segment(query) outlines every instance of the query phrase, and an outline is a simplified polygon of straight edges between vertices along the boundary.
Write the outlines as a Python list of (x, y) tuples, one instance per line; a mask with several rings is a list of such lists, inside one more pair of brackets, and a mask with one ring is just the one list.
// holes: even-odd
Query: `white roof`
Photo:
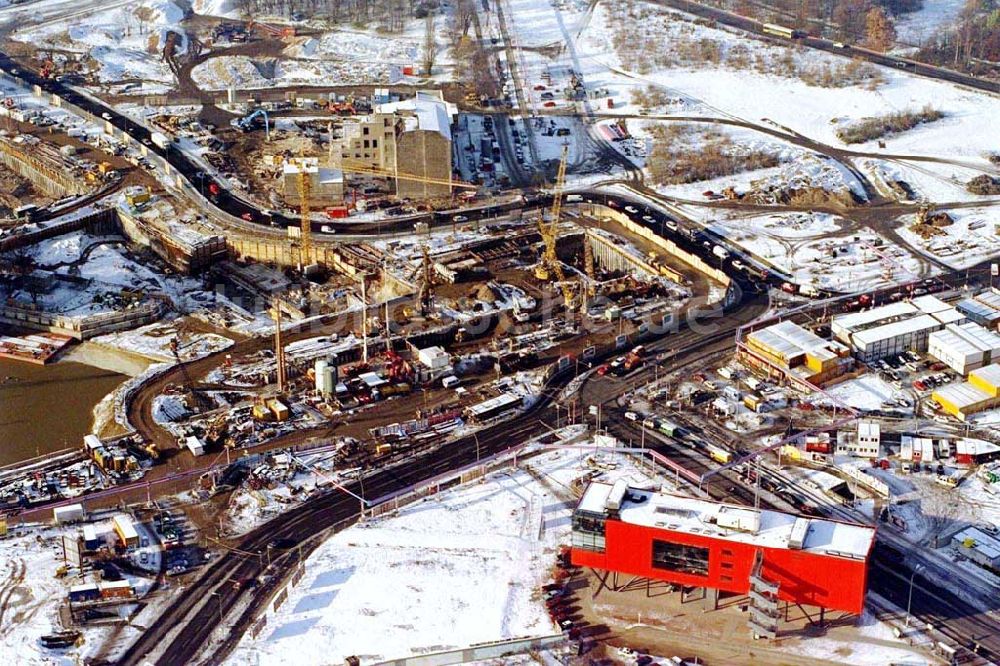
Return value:
[(977, 324), (970, 322), (962, 325), (949, 325), (946, 330), (950, 331), (960, 337), (968, 343), (983, 351), (987, 351), (1000, 350), (1000, 335)]
[(866, 311), (834, 316), (832, 320), (833, 325), (852, 330), (886, 319), (908, 315), (917, 315), (920, 311), (913, 305), (906, 302), (898, 302)]
[(974, 543), (973, 548), (992, 560), (1000, 559), (1000, 541), (975, 527), (969, 527), (953, 535), (953, 542), (963, 542), (971, 539)]
[(852, 338), (856, 345), (863, 346), (882, 340), (891, 339), (916, 331), (941, 328), (943, 324), (931, 315), (923, 314), (919, 316), (859, 331), (853, 334)]
[(374, 372), (367, 372), (359, 375), (359, 379), (366, 384), (369, 388), (374, 388), (389, 383)]
[(417, 97), (392, 103), (378, 105), (376, 111), (380, 113), (394, 113), (398, 111), (408, 111), (413, 113), (413, 118), (406, 119), (405, 131), (423, 130), (439, 132), (445, 139), (452, 141), (451, 128), (451, 121), (452, 113), (447, 102), (426, 93), (417, 95)]
[(488, 412), (500, 408), (511, 406), (522, 403), (519, 396), (509, 393), (505, 393), (472, 406), (469, 409), (470, 414), (476, 415)]
[(974, 296), (975, 300), (988, 306), (994, 309), (1000, 310), (1000, 294), (990, 291), (986, 291)]
[(951, 384), (935, 390), (933, 394), (935, 398), (939, 397), (954, 405), (957, 409), (961, 409), (979, 404), (989, 399), (990, 395), (984, 392), (967, 382), (957, 384)]
[(790, 321), (786, 320), (752, 333), (749, 337), (754, 338), (762, 345), (787, 358), (803, 353), (808, 353), (818, 357), (827, 358), (837, 356), (833, 349), (843, 349), (840, 343), (825, 340), (811, 331)]
[(933, 295), (928, 294), (911, 299), (912, 304), (924, 313), (931, 314), (944, 311), (951, 309), (949, 305), (940, 299)]
[(957, 454), (972, 455), (983, 455), (1000, 451), (1000, 446), (985, 440), (970, 438), (963, 438), (956, 441), (955, 448)]
[(967, 321), (967, 316), (954, 307), (949, 307), (948, 309), (933, 313), (932, 316), (939, 321), (946, 324), (954, 324)]
[(417, 350), (419, 355), (425, 355), (430, 358), (435, 357), (439, 357), (447, 354), (444, 349), (440, 346), (432, 346)]
[[(866, 559), (874, 541), (875, 529), (867, 526), (799, 516), (768, 510), (759, 511), (746, 507), (693, 498), (629, 488), (618, 513), (622, 522), (690, 534), (694, 534), (777, 549), (790, 549), (789, 542), (796, 521), (808, 521), (801, 550), (812, 553), (859, 559)], [(612, 484), (593, 482), (588, 487), (576, 510), (605, 514), (606, 502), (612, 488)], [(720, 517), (729, 513), (759, 513), (761, 527), (755, 532), (728, 529), (718, 526)]]
[(978, 379), (980, 379), (994, 387), (1000, 387), (1000, 363), (994, 363), (992, 364), (970, 372), (970, 376), (974, 376)]
[(873, 421), (858, 421), (858, 437), (863, 437), (875, 439), (876, 438), (880, 438), (880, 423)]

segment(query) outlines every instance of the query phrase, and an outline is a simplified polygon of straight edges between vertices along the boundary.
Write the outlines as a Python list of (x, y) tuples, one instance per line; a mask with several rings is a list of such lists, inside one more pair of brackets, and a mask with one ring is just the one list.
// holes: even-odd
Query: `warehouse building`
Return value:
[[(861, 312), (835, 316), (830, 324), (834, 338), (851, 347), (860, 361), (869, 363), (910, 350), (926, 352), (930, 333), (943, 328), (945, 323), (933, 314), (929, 314), (912, 303), (900, 302)], [(951, 319), (946, 310), (938, 313), (943, 318)]]
[(794, 603), (858, 613), (863, 610), (867, 580), (867, 560), (874, 542), (875, 529), (867, 526), (801, 516), (631, 488), (623, 480), (613, 484), (591, 482), (577, 506), (572, 517), (571, 560), (575, 565), (682, 585), (743, 595), (754, 593)]
[(967, 317), (951, 305), (933, 295), (924, 295), (912, 299), (910, 302), (922, 312), (933, 316), (944, 324), (961, 324), (967, 322)]
[(994, 363), (979, 369), (971, 371), (967, 382), (948, 385), (934, 391), (933, 398), (945, 412), (961, 420), (965, 420), (971, 415), (1000, 406), (1000, 363)]
[(996, 330), (1000, 324), (1000, 297), (990, 291), (971, 298), (967, 298), (959, 302), (955, 307), (971, 321), (988, 328)]
[(787, 378), (804, 380), (812, 384), (820, 384), (843, 374), (852, 368), (854, 362), (847, 347), (838, 342), (825, 340), (814, 333), (790, 321), (785, 321), (748, 334), (746, 341), (746, 350), (741, 351), (742, 361), (748, 365), (759, 368), (772, 375), (776, 369)]
[(962, 375), (967, 375), (970, 371), (978, 369), (990, 364), (995, 360), (1000, 360), (1000, 335), (973, 322), (969, 322), (961, 325), (949, 324), (942, 330), (931, 333), (928, 339), (928, 353)]

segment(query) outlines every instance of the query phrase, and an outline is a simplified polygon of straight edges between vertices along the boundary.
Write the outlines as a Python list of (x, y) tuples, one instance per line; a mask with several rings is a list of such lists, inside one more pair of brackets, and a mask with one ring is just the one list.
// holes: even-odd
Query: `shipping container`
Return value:
[(732, 452), (711, 444), (707, 444), (706, 447), (710, 458), (722, 464), (726, 464), (730, 462), (732, 458)]
[(53, 518), (55, 523), (62, 524), (76, 522), (83, 520), (86, 515), (84, 508), (82, 504), (77, 503), (71, 505), (56, 507), (53, 511)]
[(116, 581), (104, 582), (99, 585), (99, 594), (102, 599), (117, 598), (130, 598), (134, 595), (132, 585), (126, 580)]
[(100, 592), (97, 584), (89, 583), (72, 586), (69, 591), (69, 600), (74, 603), (93, 601), (100, 598)]

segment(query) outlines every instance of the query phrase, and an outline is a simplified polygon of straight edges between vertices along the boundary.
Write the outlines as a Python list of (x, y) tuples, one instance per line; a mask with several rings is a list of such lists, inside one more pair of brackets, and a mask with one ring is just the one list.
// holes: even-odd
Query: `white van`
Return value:
[(459, 384), (460, 380), (456, 377), (452, 375), (448, 375), (442, 379), (442, 386), (445, 388), (450, 388), (455, 386)]

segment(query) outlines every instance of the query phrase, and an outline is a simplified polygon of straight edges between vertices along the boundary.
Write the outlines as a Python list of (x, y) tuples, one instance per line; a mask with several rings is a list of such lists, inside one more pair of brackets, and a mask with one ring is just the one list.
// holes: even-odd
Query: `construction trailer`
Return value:
[(657, 581), (743, 595), (758, 596), (772, 605), (778, 601), (861, 614), (867, 586), (867, 562), (876, 537), (874, 527), (733, 505), (633, 488), (622, 481), (615, 484), (591, 482), (577, 506), (572, 517), (571, 561), (575, 565)]
[(118, 536), (123, 546), (128, 549), (138, 547), (139, 545), (139, 537), (134, 525), (132, 517), (127, 514), (118, 514), (112, 518), (112, 524), (115, 532)]
[(77, 503), (69, 505), (53, 508), (53, 519), (56, 524), (63, 524), (77, 522), (84, 520), (87, 515), (82, 504)]

